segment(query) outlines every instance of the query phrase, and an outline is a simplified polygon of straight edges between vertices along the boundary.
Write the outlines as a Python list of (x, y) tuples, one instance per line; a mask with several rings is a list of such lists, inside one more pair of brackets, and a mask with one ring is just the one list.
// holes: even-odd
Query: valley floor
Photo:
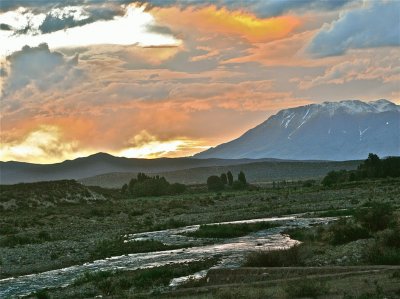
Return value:
[[(102, 195), (107, 199), (90, 202), (64, 203), (51, 207), (1, 211), (0, 236), (0, 286), (10, 285), (10, 278), (78, 265), (115, 256), (146, 252), (168, 252), (175, 250), (183, 252), (196, 245), (197, 239), (188, 239), (180, 243), (168, 243), (144, 238), (135, 243), (125, 242), (129, 235), (201, 224), (282, 216), (305, 213), (297, 217), (308, 219), (319, 217), (348, 217), (356, 208), (367, 207), (369, 202), (389, 202), (398, 218), (400, 204), (400, 181), (392, 179), (351, 183), (329, 188), (318, 186), (306, 187), (302, 184), (287, 184), (278, 188), (261, 188), (257, 190), (214, 193), (200, 191), (181, 195), (152, 198), (121, 198), (111, 193)], [(301, 261), (303, 267), (264, 267), (240, 268), (237, 264), (231, 269), (214, 267), (207, 273), (201, 271), (221, 263), (221, 253), (172, 265), (166, 264), (159, 267), (163, 274), (159, 276), (156, 268), (146, 270), (106, 271), (103, 276), (88, 274), (73, 278), (72, 286), (39, 291), (35, 296), (83, 298), (99, 295), (121, 297), (210, 298), (288, 298), (314, 295), (323, 298), (399, 298), (400, 270), (398, 266), (373, 266), (364, 256), (365, 249), (375, 241), (371, 236), (335, 245), (329, 244), (323, 240), (299, 240), (308, 244), (306, 257)], [(186, 277), (194, 273), (203, 273), (200, 280), (188, 279), (175, 290), (168, 287), (173, 278)], [(268, 237), (270, 233), (287, 234), (272, 227), (263, 230), (267, 235), (260, 235), (255, 231), (249, 233), (261, 238)], [(200, 241), (205, 245), (211, 245), (222, 241), (218, 238)], [(302, 287), (295, 293), (291, 293), (292, 284)], [(318, 230), (314, 224), (308, 230)], [(296, 240), (296, 233), (289, 236)]]

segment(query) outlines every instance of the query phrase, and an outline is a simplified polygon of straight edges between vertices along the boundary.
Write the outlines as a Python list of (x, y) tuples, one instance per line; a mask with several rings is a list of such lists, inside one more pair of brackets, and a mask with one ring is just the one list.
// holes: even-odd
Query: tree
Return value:
[(122, 187), (121, 192), (122, 194), (126, 194), (128, 190), (128, 185), (125, 183)]
[(222, 173), (220, 177), (222, 182), (223, 182), (224, 186), (225, 185), (228, 183), (228, 179), (226, 174), (224, 173)]
[(219, 191), (224, 189), (224, 185), (220, 177), (213, 175), (215, 176), (212, 176), (208, 177), (207, 182), (208, 189), (211, 191)]
[(239, 171), (241, 172), (238, 174), (238, 181), (240, 181), (243, 185), (247, 185), (247, 181), (245, 175), (243, 171)]
[(176, 194), (180, 194), (186, 191), (186, 186), (183, 184), (178, 183), (174, 183), (169, 185), (168, 193), (172, 195)]
[(363, 176), (369, 178), (375, 178), (380, 177), (381, 173), (381, 161), (377, 154), (370, 153), (364, 163), (360, 165), (358, 169), (361, 171)]
[(137, 177), (137, 181), (139, 182), (143, 182), (148, 179), (150, 179), (150, 177), (149, 177), (144, 173), (138, 173)]
[(233, 182), (233, 176), (231, 172), (232, 171), (228, 171), (227, 173), (227, 177), (229, 186), (232, 186)]
[(132, 178), (129, 183), (128, 188), (129, 193), (132, 193), (135, 185), (137, 183), (137, 179), (133, 178)]

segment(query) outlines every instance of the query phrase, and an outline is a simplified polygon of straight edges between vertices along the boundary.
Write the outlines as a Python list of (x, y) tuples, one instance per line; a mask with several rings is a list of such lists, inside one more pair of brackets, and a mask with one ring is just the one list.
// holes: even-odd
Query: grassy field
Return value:
[[(400, 207), (400, 181), (392, 179), (348, 183), (328, 188), (316, 184), (310, 186), (301, 182), (282, 184), (280, 188), (262, 187), (249, 191), (231, 191), (212, 193), (201, 187), (190, 189), (187, 193), (177, 196), (168, 196), (149, 198), (122, 198), (118, 190), (109, 190), (98, 188), (89, 188), (88, 192), (104, 198), (105, 200), (55, 201), (53, 205), (41, 205), (40, 200), (47, 200), (45, 196), (35, 198), (38, 204), (28, 209), (21, 207), (0, 211), (0, 256), (1, 278), (44, 271), (82, 263), (99, 258), (121, 254), (168, 249), (165, 245), (154, 242), (117, 246), (116, 238), (122, 235), (191, 225), (258, 218), (298, 213), (305, 213), (310, 216), (351, 216), (360, 208), (368, 212), (373, 201), (389, 203), (396, 214)], [(309, 243), (308, 247), (300, 250), (302, 261), (298, 264), (305, 268), (318, 266), (322, 272), (324, 267), (377, 264), (383, 264), (384, 260), (366, 261), (355, 258), (347, 252), (357, 251), (354, 246), (362, 250), (367, 244), (372, 246), (376, 253), (382, 254), (381, 240), (391, 239), (382, 232), (373, 232), (371, 237), (361, 230), (355, 229), (345, 233), (351, 237), (343, 240), (332, 238), (332, 230), (316, 229), (308, 231), (287, 231), (292, 237)], [(260, 285), (234, 288), (217, 287), (204, 291), (205, 286), (198, 286), (202, 293), (197, 295), (186, 293), (180, 290), (165, 296), (174, 297), (178, 296), (198, 298), (239, 298), (248, 292), (254, 294), (254, 298), (260, 298), (272, 292), (279, 298), (288, 297), (283, 280), (273, 287)], [(203, 226), (198, 232), (212, 229), (215, 233), (214, 237), (229, 237), (233, 235), (241, 235), (264, 228), (263, 227), (242, 226), (232, 234), (232, 227), (219, 228)], [(376, 294), (376, 289), (383, 288), (398, 275), (394, 270), (383, 270), (376, 274), (377, 288), (364, 290)], [(351, 279), (375, 280), (373, 272), (359, 277), (354, 274)], [(348, 298), (370, 298), (368, 297), (354, 297), (364, 294), (352, 292), (348, 287)], [(55, 298), (62, 296), (62, 290), (46, 291)], [(8, 186), (6, 190), (8, 199), (14, 196), (12, 186)], [(347, 280), (338, 274), (334, 281), (345, 284)], [(334, 290), (329, 278), (327, 282), (328, 293)], [(69, 186), (68, 193), (73, 194), (75, 186)], [(348, 225), (334, 227), (338, 232)], [(100, 289), (96, 289), (99, 294), (108, 295)], [(18, 196), (22, 201), (23, 195), (17, 189)], [(337, 261), (347, 255), (349, 260)], [(77, 187), (76, 192), (82, 192), (81, 187)], [(75, 285), (77, 292), (83, 288)], [(165, 292), (157, 287), (154, 291)], [(362, 288), (363, 283), (354, 283)], [(389, 289), (391, 294), (397, 290)], [(150, 294), (146, 290), (143, 296)]]

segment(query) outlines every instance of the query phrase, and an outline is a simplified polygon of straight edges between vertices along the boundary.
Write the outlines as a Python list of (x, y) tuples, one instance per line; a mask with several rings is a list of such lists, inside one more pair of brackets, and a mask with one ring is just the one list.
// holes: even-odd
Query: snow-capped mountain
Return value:
[(235, 140), (220, 145), (195, 155), (196, 158), (227, 158), (231, 159), (244, 158), (272, 158), (306, 160), (342, 160), (365, 159), (371, 152), (383, 156), (400, 156), (400, 106), (382, 98), (381, 100), (366, 102), (355, 100), (349, 100), (337, 102), (325, 102), (321, 104), (313, 104), (282, 110), (269, 118), (265, 122), (250, 130)]

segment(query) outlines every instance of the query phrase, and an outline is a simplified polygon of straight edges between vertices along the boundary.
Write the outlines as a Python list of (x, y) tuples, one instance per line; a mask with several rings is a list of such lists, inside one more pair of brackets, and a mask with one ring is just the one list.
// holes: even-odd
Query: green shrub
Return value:
[(391, 229), (387, 229), (378, 233), (376, 237), (379, 243), (383, 245), (384, 246), (396, 248), (400, 249), (400, 227), (396, 227)]
[(296, 245), (290, 248), (279, 250), (272, 250), (262, 251), (251, 253), (247, 256), (244, 266), (251, 267), (281, 267), (296, 266), (301, 265), (302, 261), (300, 253), (300, 249), (301, 245)]
[(386, 229), (387, 228), (394, 224), (393, 211), (392, 206), (388, 203), (374, 202), (370, 202), (370, 209), (361, 209), (357, 210), (355, 214), (355, 218), (362, 226), (371, 231), (374, 232)]
[(0, 235), (5, 235), (14, 234), (18, 232), (18, 229), (13, 226), (13, 225), (5, 223), (1, 223), (0, 226)]
[(22, 234), (24, 235), (13, 235), (7, 236), (3, 239), (0, 242), (0, 247), (14, 247), (22, 245), (37, 243), (40, 241), (37, 237), (30, 235)]
[(368, 260), (373, 264), (380, 265), (400, 265), (400, 250), (397, 248), (381, 246), (380, 244), (376, 243), (368, 250), (367, 255)]
[(132, 195), (136, 197), (149, 196), (154, 196), (169, 195), (180, 194), (186, 191), (186, 186), (182, 184), (177, 183), (171, 184), (163, 177), (158, 176), (150, 177), (143, 173), (138, 173), (137, 178), (131, 179), (128, 185), (126, 184), (123, 185), (121, 191), (122, 194), (128, 194)]
[(299, 298), (308, 297), (315, 298), (317, 297), (328, 293), (328, 289), (326, 283), (322, 281), (313, 280), (309, 279), (302, 279), (304, 280), (297, 281), (297, 280), (290, 283), (289, 283), (285, 289), (286, 292), (290, 298)]
[(245, 184), (241, 181), (237, 180), (238, 181), (234, 181), (232, 185), (232, 188), (235, 190), (241, 190), (245, 189), (247, 185)]
[(170, 194), (172, 195), (184, 193), (186, 190), (186, 185), (178, 183), (174, 183), (170, 185), (168, 189), (168, 194)]
[(369, 249), (367, 253), (367, 257), (370, 262), (374, 264), (395, 265), (400, 265), (400, 232), (398, 227), (391, 229), (387, 229), (378, 233), (375, 238), (375, 242)]
[(86, 272), (81, 275), (76, 279), (75, 280), (73, 284), (74, 285), (78, 286), (84, 284), (88, 282), (93, 282), (102, 280), (109, 277), (113, 276), (116, 272), (110, 271), (97, 271), (93, 272)]
[(365, 239), (370, 237), (369, 232), (364, 228), (360, 226), (353, 223), (352, 221), (343, 218), (328, 227), (328, 230), (330, 234), (330, 243), (333, 245), (338, 245), (348, 243), (360, 239)]
[(43, 290), (38, 291), (33, 294), (36, 297), (34, 298), (41, 299), (48, 299), (52, 298), (50, 296), (45, 289)]
[(207, 186), (209, 191), (220, 191), (224, 189), (224, 184), (220, 177), (215, 175), (208, 177), (207, 182)]

